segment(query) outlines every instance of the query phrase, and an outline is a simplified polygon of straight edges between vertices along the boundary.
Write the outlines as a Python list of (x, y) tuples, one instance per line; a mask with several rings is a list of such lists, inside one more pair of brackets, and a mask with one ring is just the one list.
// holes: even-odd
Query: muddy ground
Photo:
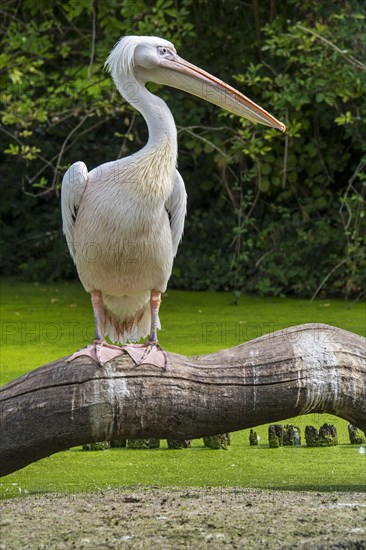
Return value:
[(71, 548), (100, 549), (144, 549), (155, 550), (193, 548), (207, 549), (236, 548), (249, 550), (264, 549), (349, 549), (366, 550), (366, 493), (329, 493), (271, 491), (244, 489), (195, 489), (189, 490), (150, 488), (131, 488), (92, 494), (68, 495), (29, 495), (22, 498), (1, 501), (1, 530), (0, 549), (67, 549)]

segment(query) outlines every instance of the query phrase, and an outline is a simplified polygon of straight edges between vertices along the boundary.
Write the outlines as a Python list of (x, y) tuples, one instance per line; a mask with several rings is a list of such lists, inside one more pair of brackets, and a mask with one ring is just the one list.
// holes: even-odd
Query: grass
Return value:
[[(325, 422), (334, 423), (338, 429), (340, 445), (332, 448), (311, 449), (304, 446), (293, 448), (269, 449), (267, 443), (267, 425), (256, 429), (262, 439), (258, 447), (249, 447), (247, 430), (232, 434), (232, 445), (229, 451), (211, 451), (204, 448), (201, 441), (195, 439), (192, 449), (139, 451), (126, 449), (94, 452), (83, 452), (78, 448), (51, 456), (3, 478), (0, 487), (1, 495), (6, 498), (38, 492), (79, 492), (133, 485), (184, 486), (235, 486), (278, 489), (351, 490), (366, 490), (366, 455), (359, 452), (359, 447), (348, 445), (347, 422), (328, 415), (310, 415), (286, 421), (299, 425), (303, 435), (305, 424), (312, 424), (318, 427)], [(233, 346), (266, 333), (289, 326), (309, 322), (327, 323), (366, 336), (366, 311), (364, 302), (353, 304), (339, 300), (318, 300), (312, 303), (307, 300), (242, 296), (237, 305), (231, 305), (232, 295), (225, 293), (168, 291), (164, 299), (161, 314), (163, 329), (160, 333), (160, 342), (168, 350), (195, 355)], [(89, 298), (78, 283), (44, 284), (23, 283), (5, 279), (2, 283), (2, 337), (1, 383), (5, 383), (41, 365), (66, 355), (89, 342), (93, 336), (93, 318)]]

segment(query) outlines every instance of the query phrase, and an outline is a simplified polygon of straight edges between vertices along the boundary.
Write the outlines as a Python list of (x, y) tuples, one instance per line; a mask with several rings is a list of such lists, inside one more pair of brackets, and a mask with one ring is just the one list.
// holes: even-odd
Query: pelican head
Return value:
[(157, 37), (135, 36), (128, 36), (121, 39), (113, 49), (106, 62), (106, 66), (116, 83), (121, 80), (133, 75), (142, 84), (149, 82), (166, 85), (184, 91), (201, 98), (218, 106), (229, 112), (252, 121), (276, 128), (283, 132), (287, 129), (284, 124), (279, 121), (269, 113), (240, 92), (211, 74), (183, 59), (178, 55), (174, 46), (171, 42)]

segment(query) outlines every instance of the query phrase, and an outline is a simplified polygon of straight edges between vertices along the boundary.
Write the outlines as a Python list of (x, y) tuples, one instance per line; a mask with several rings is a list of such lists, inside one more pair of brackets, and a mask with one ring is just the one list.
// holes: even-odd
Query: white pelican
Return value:
[[(148, 91), (144, 85), (148, 82), (163, 84), (188, 92), (239, 116), (285, 131), (286, 126), (235, 89), (178, 56), (173, 43), (157, 37), (130, 36), (121, 38), (109, 55), (106, 66), (123, 98), (142, 114), (147, 123), (149, 134), (148, 142), (142, 149), (129, 157), (105, 163), (89, 171), (83, 162), (76, 162), (67, 171), (63, 179), (61, 196), (63, 229), (70, 252), (85, 290), (90, 292), (94, 312), (96, 331), (94, 343), (75, 353), (70, 359), (87, 354), (101, 365), (126, 350), (137, 364), (146, 363), (165, 367), (166, 361), (165, 353), (158, 345), (157, 330), (160, 326), (158, 317), (161, 295), (166, 289), (172, 266), (183, 231), (186, 208), (186, 194), (183, 180), (176, 168), (177, 158), (177, 132), (172, 114), (165, 102)], [(127, 344), (120, 346), (109, 344), (103, 338), (108, 335), (112, 342), (138, 342), (140, 337), (150, 336), (144, 345)]]

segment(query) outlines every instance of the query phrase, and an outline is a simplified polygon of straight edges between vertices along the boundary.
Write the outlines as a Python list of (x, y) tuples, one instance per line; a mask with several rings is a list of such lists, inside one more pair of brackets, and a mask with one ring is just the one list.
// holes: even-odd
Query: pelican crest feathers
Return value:
[(168, 41), (157, 37), (145, 36), (132, 36), (122, 37), (115, 45), (104, 65), (105, 69), (111, 74), (113, 78), (119, 75), (127, 75), (132, 74), (135, 66), (134, 60), (136, 47), (144, 41), (152, 46), (165, 46), (175, 51), (174, 45)]

